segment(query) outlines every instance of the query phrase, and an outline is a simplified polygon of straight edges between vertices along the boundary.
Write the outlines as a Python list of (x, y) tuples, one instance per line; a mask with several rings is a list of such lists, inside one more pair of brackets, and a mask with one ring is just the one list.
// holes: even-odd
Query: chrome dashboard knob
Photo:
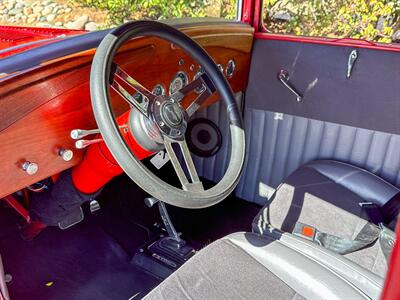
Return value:
[(98, 129), (87, 130), (81, 129), (73, 129), (70, 133), (70, 137), (75, 140), (78, 140), (89, 135), (95, 134), (99, 134), (100, 132), (100, 130)]
[(67, 162), (71, 160), (72, 160), (73, 156), (74, 155), (72, 150), (68, 149), (64, 149), (64, 148), (60, 150), (58, 154), (59, 154), (59, 155), (63, 160)]
[(93, 144), (95, 144), (103, 141), (103, 139), (98, 139), (88, 140), (80, 139), (82, 140), (77, 140), (75, 143), (75, 148), (79, 149), (83, 149)]
[(26, 161), (22, 164), (22, 168), (28, 175), (32, 175), (36, 174), (39, 168), (37, 163), (32, 162), (28, 161)]

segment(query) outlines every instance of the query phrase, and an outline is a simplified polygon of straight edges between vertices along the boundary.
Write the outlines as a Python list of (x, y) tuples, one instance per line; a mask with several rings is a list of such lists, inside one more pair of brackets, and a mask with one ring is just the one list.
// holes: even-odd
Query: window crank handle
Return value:
[(352, 74), (353, 67), (358, 57), (358, 52), (355, 48), (354, 50), (352, 50), (350, 54), (348, 59), (347, 72), (346, 77), (349, 78), (351, 77), (351, 72)]
[(280, 71), (278, 74), (278, 79), (283, 83), (285, 87), (289, 89), (296, 97), (297, 102), (303, 101), (302, 100), (303, 96), (298, 93), (296, 89), (291, 86), (289, 82), (289, 75), (288, 71), (284, 70), (280, 70)]

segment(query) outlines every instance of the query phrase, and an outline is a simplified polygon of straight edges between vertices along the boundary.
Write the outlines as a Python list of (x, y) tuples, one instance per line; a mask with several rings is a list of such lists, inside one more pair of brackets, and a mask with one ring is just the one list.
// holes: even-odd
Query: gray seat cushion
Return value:
[(145, 297), (144, 299), (364, 299), (368, 298), (378, 299), (383, 283), (379, 277), (361, 268), (345, 258), (307, 241), (289, 234), (272, 234), (265, 236), (252, 233), (235, 233), (211, 244), (198, 253)]
[[(398, 195), (400, 191), (395, 187), (373, 174), (354, 166), (336, 161), (328, 160), (322, 160), (309, 163), (299, 168), (286, 178), (253, 221), (253, 231), (261, 234), (267, 232), (271, 226), (286, 232), (292, 232), (297, 221), (316, 227), (320, 231), (347, 239), (354, 239), (367, 222), (367, 216), (359, 204), (363, 202), (371, 202), (381, 206)], [(383, 277), (387, 269), (387, 263), (379, 244), (375, 242), (373, 246), (345, 255), (351, 260)], [(392, 227), (396, 220), (393, 217), (392, 224), (387, 224)]]

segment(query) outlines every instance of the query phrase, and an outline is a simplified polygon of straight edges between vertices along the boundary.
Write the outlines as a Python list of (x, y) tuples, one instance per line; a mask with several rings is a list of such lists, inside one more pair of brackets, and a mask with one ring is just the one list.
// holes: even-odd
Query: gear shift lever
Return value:
[(149, 197), (144, 200), (147, 207), (153, 207), (157, 202), (159, 209), (160, 215), (165, 228), (168, 234), (168, 236), (160, 239), (157, 243), (157, 248), (162, 251), (167, 251), (171, 255), (177, 256), (181, 258), (185, 258), (188, 254), (194, 251), (192, 247), (187, 246), (185, 241), (179, 237), (180, 236), (174, 227), (171, 221), (165, 205), (163, 202), (153, 197)]
[(175, 241), (179, 249), (180, 245), (184, 245), (185, 243), (179, 236), (178, 232), (176, 230), (171, 221), (165, 205), (163, 202), (153, 197), (149, 197), (144, 199), (146, 206), (150, 207), (154, 206), (154, 204), (158, 203), (159, 210), (161, 217), (162, 221), (170, 239)]

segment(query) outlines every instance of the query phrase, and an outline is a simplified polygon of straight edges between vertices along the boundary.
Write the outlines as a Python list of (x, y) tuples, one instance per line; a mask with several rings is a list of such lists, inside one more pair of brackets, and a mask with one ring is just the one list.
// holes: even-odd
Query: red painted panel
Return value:
[[(77, 30), (72, 30), (52, 28), (23, 27), (16, 26), (0, 26), (0, 50), (6, 50), (0, 54), (0, 58), (2, 58), (30, 49), (55, 41), (55, 38), (85, 33), (87, 31)], [(7, 52), (7, 48), (13, 47), (16, 46), (22, 46), (17, 48), (11, 49)], [(24, 44), (28, 44), (25, 47)]]
[(240, 16), (240, 20), (243, 22), (248, 24), (251, 25), (253, 24), (253, 20), (254, 2), (256, 0), (244, 0), (242, 4), (242, 16)]
[(259, 20), (262, 20), (262, 0), (255, 0), (253, 18), (253, 26), (255, 30), (255, 33), (259, 32), (261, 21)]
[[(101, 188), (114, 177), (122, 173), (123, 171), (114, 158), (104, 142), (91, 145), (89, 148), (80, 164), (74, 167), (72, 171), (72, 177), (74, 185), (81, 193), (91, 194), (97, 191)], [(140, 161), (153, 153), (142, 148), (136, 141), (131, 133), (129, 130), (121, 130), (122, 135), (133, 153)], [(129, 111), (118, 117), (118, 124), (122, 125), (128, 123)]]

